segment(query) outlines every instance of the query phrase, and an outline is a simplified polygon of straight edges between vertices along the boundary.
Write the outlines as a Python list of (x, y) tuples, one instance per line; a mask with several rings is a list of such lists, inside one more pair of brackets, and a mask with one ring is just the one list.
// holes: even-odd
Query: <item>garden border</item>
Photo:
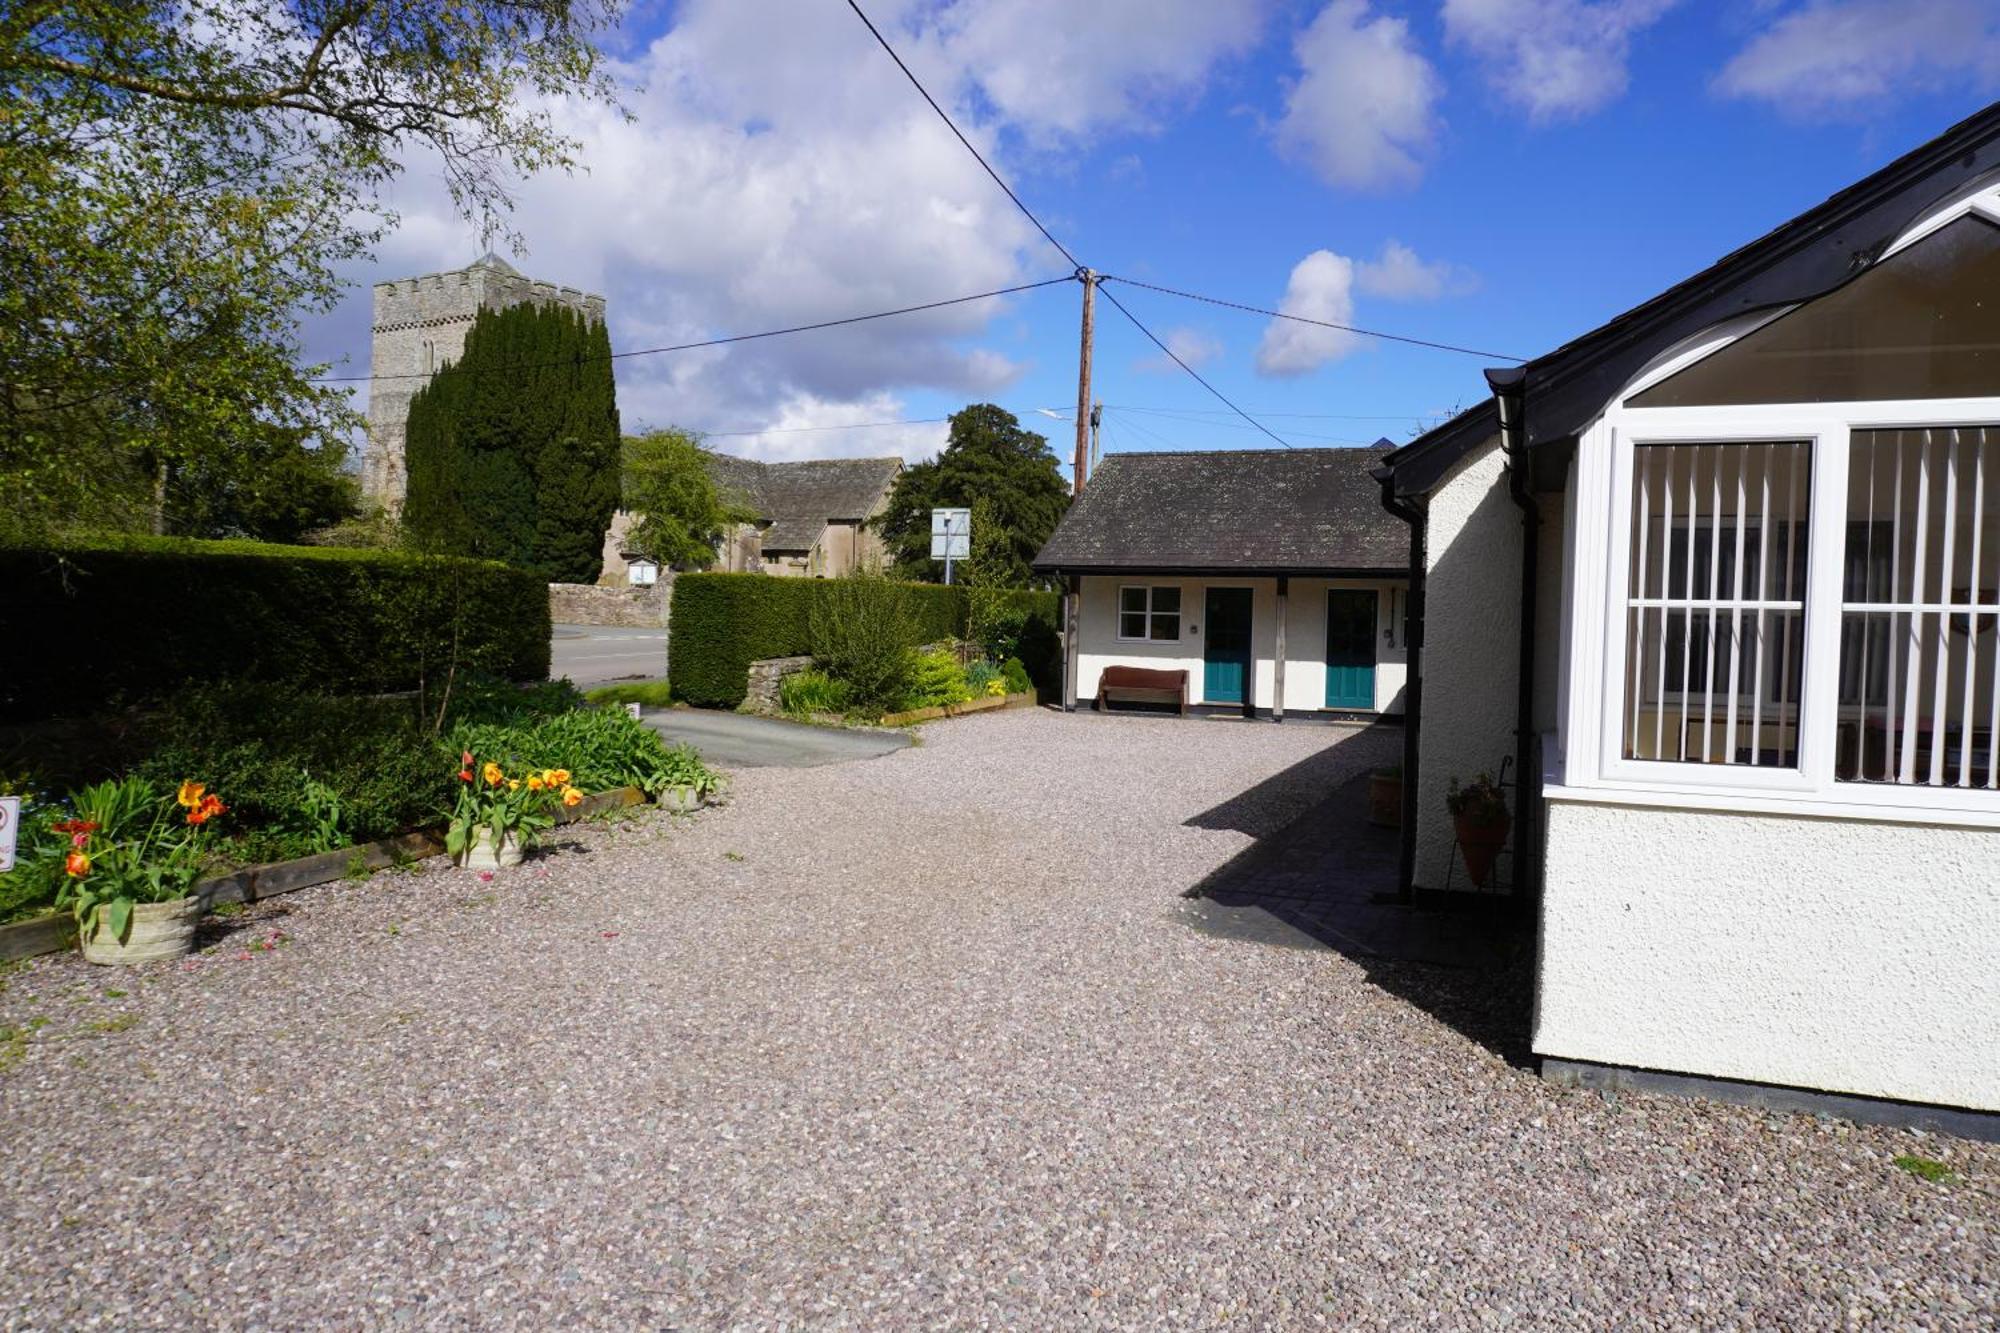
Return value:
[[(195, 893), (205, 912), (222, 903), (249, 903), (343, 880), (355, 871), (357, 860), (371, 872), (445, 852), (442, 829), (424, 829), (292, 860), (247, 867), (196, 884)], [(78, 926), (68, 912), (52, 912), (46, 915), (0, 926), (0, 962), (9, 962), (61, 951), (75, 946)], [(556, 810), (557, 824), (568, 824), (605, 812), (643, 804), (648, 797), (634, 785), (589, 795), (578, 806)]]
[(1036, 706), (1038, 694), (1033, 690), (970, 700), (962, 703), (922, 708), (884, 715), (880, 720), (882, 726), (901, 726), (919, 722), (988, 711)]

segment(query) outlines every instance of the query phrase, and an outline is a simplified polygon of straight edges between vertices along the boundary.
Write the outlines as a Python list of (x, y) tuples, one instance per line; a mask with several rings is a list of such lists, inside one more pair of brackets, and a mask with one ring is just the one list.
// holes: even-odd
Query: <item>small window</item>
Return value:
[(1177, 586), (1128, 585), (1120, 588), (1120, 597), (1117, 638), (1124, 641), (1178, 642), (1180, 638), (1181, 589)]

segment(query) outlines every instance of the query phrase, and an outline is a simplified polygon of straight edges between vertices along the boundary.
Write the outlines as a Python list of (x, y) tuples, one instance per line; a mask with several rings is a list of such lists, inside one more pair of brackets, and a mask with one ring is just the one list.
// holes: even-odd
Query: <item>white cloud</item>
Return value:
[[(1189, 326), (1176, 326), (1165, 330), (1162, 339), (1172, 354), (1189, 367), (1196, 368), (1213, 361), (1223, 354), (1225, 347), (1220, 339), (1202, 330)], [(1169, 356), (1160, 354), (1141, 359), (1137, 364), (1137, 368), (1145, 371), (1178, 372), (1179, 368)]]
[(1420, 258), (1413, 249), (1393, 239), (1386, 242), (1378, 259), (1356, 263), (1354, 284), (1363, 294), (1399, 301), (1426, 301), (1464, 292), (1476, 287), (1476, 276), (1449, 261), (1427, 261)]
[(1438, 131), (1433, 108), (1442, 88), (1434, 68), (1417, 49), (1405, 19), (1371, 15), (1366, 0), (1332, 0), (1293, 42), (1301, 73), (1287, 91), (1285, 111), (1274, 132), (1280, 150), (1306, 164), (1331, 185), (1367, 188), (1406, 186), (1416, 182)]
[(1489, 82), (1506, 100), (1526, 110), (1532, 121), (1542, 123), (1585, 115), (1615, 100), (1627, 89), (1629, 48), (1633, 37), (1658, 21), (1679, 0), (1464, 0), (1445, 0), (1443, 14), (1448, 42), (1466, 48), (1485, 65)]
[[(1062, 273), (1067, 267), (1000, 193), (844, 6), (816, 0), (688, 0), (664, 35), (625, 50), (620, 75), (631, 121), (599, 107), (555, 106), (557, 125), (580, 142), (584, 173), (523, 181), (512, 220), (530, 248), (515, 264), (531, 276), (606, 294), (613, 345), (621, 350), (694, 341), (920, 303)], [(885, 0), (870, 15), (991, 162), (1017, 178), (1021, 143), (1080, 145), (1089, 134), (1146, 126), (1176, 99), (1196, 95), (1213, 66), (1254, 41), (1264, 0), (1172, 0), (1168, 20), (1142, 0), (1079, 9), (986, 0)], [(1024, 371), (987, 336), (997, 320), (1038, 300), (1075, 298), (1064, 288), (832, 330), (618, 363), (621, 414), (629, 426), (678, 424), (715, 430), (898, 419), (916, 390), (989, 399)], [(480, 251), (477, 229), (456, 218), (433, 163), (415, 162), (391, 192), (403, 222), (352, 277), (361, 285), (339, 311), (305, 329), (308, 356), (347, 358), (346, 374), (367, 369), (368, 282), (465, 265)], [(762, 435), (730, 445), (772, 454), (905, 452), (942, 443), (942, 428)], [(1043, 205), (1043, 215), (1060, 229), (1060, 210)]]
[(799, 394), (779, 405), (767, 428), (759, 433), (718, 435), (709, 441), (719, 452), (777, 460), (841, 456), (885, 457), (895, 455), (912, 462), (937, 453), (947, 440), (948, 422), (903, 421), (906, 411), (902, 400), (892, 393), (879, 392), (836, 403)]
[(1986, 0), (1811, 0), (1788, 10), (1757, 35), (1726, 66), (1716, 80), (1716, 89), (1725, 95), (1769, 101), (1791, 114), (1812, 115), (1848, 107), (1871, 107), (1920, 88), (1969, 83), (1992, 89), (2000, 79), (2000, 11)]
[[(1343, 324), (1352, 323), (1356, 265), (1348, 258), (1323, 249), (1310, 253), (1293, 268), (1279, 310), (1285, 314)], [(1255, 360), (1261, 374), (1290, 377), (1306, 374), (1355, 350), (1361, 338), (1344, 330), (1324, 328), (1285, 320), (1272, 320), (1266, 327)]]

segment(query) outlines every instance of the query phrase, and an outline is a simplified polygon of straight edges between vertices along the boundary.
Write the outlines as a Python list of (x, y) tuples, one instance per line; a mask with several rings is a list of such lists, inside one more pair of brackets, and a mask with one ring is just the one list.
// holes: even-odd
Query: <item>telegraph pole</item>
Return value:
[(1094, 297), (1098, 274), (1086, 267), (1078, 270), (1077, 276), (1083, 285), (1083, 293), (1075, 447), (1073, 470), (1073, 493), (1081, 494), (1089, 469), (1092, 419), (1091, 379), (1094, 326)]

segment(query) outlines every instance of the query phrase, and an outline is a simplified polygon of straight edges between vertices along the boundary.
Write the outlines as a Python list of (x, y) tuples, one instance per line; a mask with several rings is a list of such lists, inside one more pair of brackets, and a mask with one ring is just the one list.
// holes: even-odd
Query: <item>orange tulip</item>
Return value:
[(184, 808), (193, 809), (200, 803), (205, 791), (205, 784), (192, 781), (184, 781), (180, 786), (177, 796), (177, 803)]
[(214, 817), (227, 811), (227, 807), (214, 794), (203, 797), (198, 806), (188, 812), (187, 823), (198, 826)]
[(66, 872), (70, 877), (80, 878), (88, 874), (91, 868), (90, 858), (79, 851), (73, 851), (66, 856), (65, 865)]
[(574, 807), (581, 803), (584, 798), (582, 793), (574, 787), (565, 787), (562, 793), (562, 802), (567, 807)]
[(531, 774), (527, 779), (528, 785), (531, 791), (541, 791), (546, 785), (540, 775)]
[(504, 779), (503, 771), (497, 763), (488, 761), (482, 769), (484, 780), (491, 786), (498, 786)]
[(571, 771), (564, 769), (554, 769), (549, 772), (549, 780), (552, 784), (566, 786), (571, 782)]

